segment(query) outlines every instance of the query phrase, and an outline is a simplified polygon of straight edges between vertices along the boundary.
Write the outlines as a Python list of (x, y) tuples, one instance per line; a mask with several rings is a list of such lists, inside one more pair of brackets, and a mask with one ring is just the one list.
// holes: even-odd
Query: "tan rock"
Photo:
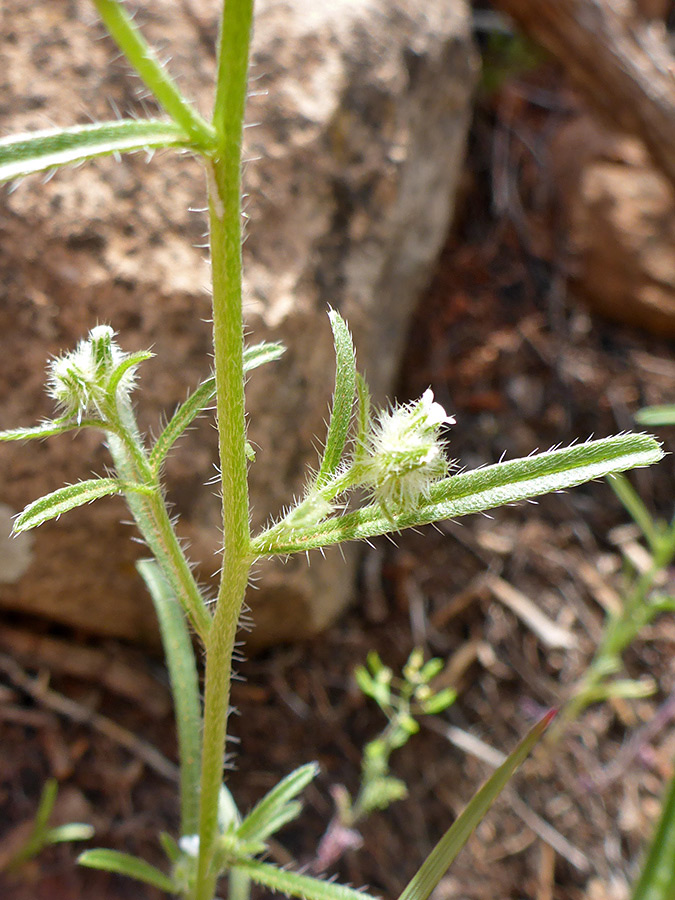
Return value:
[(585, 114), (563, 128), (552, 148), (558, 175), (559, 194), (568, 226), (574, 289), (593, 309), (614, 320), (638, 326), (663, 336), (675, 336), (675, 195), (669, 181), (651, 165), (644, 147), (635, 138), (617, 137), (607, 133)]

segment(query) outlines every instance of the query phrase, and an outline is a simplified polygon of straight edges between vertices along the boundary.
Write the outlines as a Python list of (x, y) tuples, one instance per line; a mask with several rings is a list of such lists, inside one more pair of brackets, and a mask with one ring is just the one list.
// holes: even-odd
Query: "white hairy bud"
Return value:
[(363, 484), (371, 489), (374, 497), (386, 511), (401, 512), (414, 509), (422, 499), (427, 499), (432, 484), (447, 475), (449, 467), (440, 433), (441, 426), (455, 423), (454, 417), (448, 415), (442, 405), (435, 401), (432, 389), (428, 389), (419, 400), (380, 413), (369, 437), (368, 456), (363, 462)]

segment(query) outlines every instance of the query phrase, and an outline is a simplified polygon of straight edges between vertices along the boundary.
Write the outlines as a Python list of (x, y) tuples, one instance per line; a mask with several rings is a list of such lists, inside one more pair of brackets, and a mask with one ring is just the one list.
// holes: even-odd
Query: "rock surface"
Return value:
[(592, 308), (611, 319), (640, 327), (665, 337), (675, 337), (675, 194), (670, 183), (651, 163), (643, 145), (636, 138), (613, 136), (586, 114), (580, 114), (564, 126), (555, 139), (552, 150), (558, 188), (568, 229), (574, 289)]
[[(342, 0), (308, 5), (305, 0), (258, 0), (248, 121), (264, 123), (247, 131), (248, 238), (245, 247), (247, 322), (251, 341), (279, 339), (289, 347), (284, 359), (252, 374), (247, 391), (251, 439), (259, 452), (250, 474), (254, 527), (279, 511), (302, 488), (306, 464), (314, 464), (332, 389), (333, 358), (326, 306), (339, 308), (354, 332), (360, 363), (379, 401), (391, 391), (410, 314), (448, 228), (464, 147), (476, 70), (465, 0), (430, 0), (421, 7), (412, 0)], [(162, 152), (149, 163), (142, 154), (60, 172), (46, 184), (35, 178), (4, 194), (0, 217), (1, 428), (30, 423), (52, 411), (42, 389), (46, 357), (73, 346), (96, 322), (111, 322), (126, 350), (152, 347), (157, 357), (143, 366), (137, 402), (141, 424), (157, 433), (160, 419), (209, 373), (208, 272), (202, 249), (205, 220), (201, 211), (204, 180), (197, 161)], [(110, 117), (110, 109), (142, 115), (152, 107), (105, 37), (87, 1), (56, 4), (9, 0), (0, 9), (0, 118), (7, 132)], [(121, 502), (109, 498), (38, 529), (12, 579), (0, 579), (0, 604), (96, 632), (143, 640), (156, 640), (153, 612), (133, 565), (140, 554)], [(250, 594), (257, 644), (310, 635), (329, 623), (351, 598), (357, 555), (348, 547), (345, 562), (337, 551), (326, 556), (258, 566), (257, 591)], [(213, 424), (206, 418), (179, 443), (167, 466), (167, 488), (202, 581), (212, 581), (217, 567), (219, 500), (202, 484), (212, 476), (216, 452)], [(107, 456), (94, 432), (21, 447), (6, 444), (0, 454), (0, 502), (17, 511), (36, 496), (106, 468)], [(172, 50), (171, 67), (186, 92), (208, 113), (216, 26), (212, 3), (158, 1), (139, 10), (137, 19), (149, 40)]]

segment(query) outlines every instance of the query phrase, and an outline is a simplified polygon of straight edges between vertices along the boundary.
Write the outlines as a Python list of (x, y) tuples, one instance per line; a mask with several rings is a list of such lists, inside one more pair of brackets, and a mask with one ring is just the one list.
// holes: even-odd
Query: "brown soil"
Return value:
[[(278, 648), (239, 666), (245, 681), (236, 681), (232, 789), (244, 810), (297, 764), (316, 758), (322, 769), (301, 819), (279, 835), (278, 858), (310, 862), (331, 814), (330, 785), (357, 786), (360, 747), (382, 727), (381, 715), (356, 690), (351, 673), (372, 647), (393, 667), (401, 666), (414, 644), (448, 660), (447, 674), (460, 696), (442, 720), (506, 752), (544, 709), (558, 704), (586, 668), (602, 628), (604, 588), (622, 592), (620, 556), (611, 531), (629, 520), (607, 485), (599, 483), (497, 513), (376, 542), (364, 559), (358, 606), (325, 636), (305, 645)], [(633, 427), (631, 416), (641, 405), (674, 400), (675, 371), (671, 347), (653, 337), (592, 318), (566, 294), (564, 239), (557, 226), (555, 194), (538, 150), (561, 112), (554, 96), (544, 105), (532, 82), (521, 81), (519, 124), (503, 124), (504, 93), (482, 104), (476, 117), (462, 213), (413, 326), (401, 396), (418, 396), (429, 384), (459, 422), (452, 432), (451, 454), (467, 468), (593, 434), (601, 436)], [(176, 826), (175, 784), (146, 745), (175, 760), (174, 738), (162, 663), (120, 644), (93, 641), (17, 618), (1, 657), (0, 855), (21, 839), (47, 776), (61, 781), (60, 816), (92, 822), (97, 828), (96, 844), (131, 851), (161, 864), (156, 833)], [(672, 768), (675, 738), (665, 704), (674, 688), (675, 621), (663, 617), (625, 656), (630, 676), (652, 675), (659, 688), (648, 700), (603, 705), (587, 712), (550, 755), (538, 754), (528, 763), (479, 828), (439, 889), (438, 898), (624, 899), (658, 809), (658, 799)], [(490, 771), (487, 765), (427, 727), (393, 758), (395, 771), (409, 786), (410, 796), (364, 824), (365, 848), (345, 854), (338, 877), (394, 898), (450, 822)], [(158, 897), (158, 893), (113, 876), (76, 870), (71, 846), (47, 850), (11, 879), (1, 875), (0, 896), (16, 900), (110, 900)], [(496, 578), (517, 588), (577, 641), (572, 650), (551, 649), (494, 596)], [(672, 458), (655, 469), (636, 473), (633, 480), (650, 509), (664, 517), (672, 515), (674, 490)], [(99, 663), (86, 680), (66, 671), (50, 640), (93, 651)], [(139, 737), (126, 748), (106, 734), (96, 713)], [(660, 714), (662, 723), (640, 742), (630, 760), (619, 754), (623, 745)], [(555, 851), (531, 829), (533, 813), (555, 830)], [(67, 715), (54, 697), (67, 697), (76, 704)], [(595, 785), (602, 770), (617, 775), (608, 785)], [(675, 436), (672, 428), (661, 433), (671, 451)]]

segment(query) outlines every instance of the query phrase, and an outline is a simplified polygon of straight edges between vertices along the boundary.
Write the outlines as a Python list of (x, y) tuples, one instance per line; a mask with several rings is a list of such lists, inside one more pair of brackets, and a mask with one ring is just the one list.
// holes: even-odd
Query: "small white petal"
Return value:
[(443, 406), (434, 399), (433, 389), (428, 388), (424, 393), (421, 399), (421, 404), (425, 411), (428, 426), (434, 426), (444, 424), (455, 424), (456, 420), (454, 416), (449, 416)]
[(180, 849), (189, 856), (196, 858), (198, 856), (199, 848), (199, 835), (195, 834), (191, 835), (185, 835), (181, 837), (178, 842)]

